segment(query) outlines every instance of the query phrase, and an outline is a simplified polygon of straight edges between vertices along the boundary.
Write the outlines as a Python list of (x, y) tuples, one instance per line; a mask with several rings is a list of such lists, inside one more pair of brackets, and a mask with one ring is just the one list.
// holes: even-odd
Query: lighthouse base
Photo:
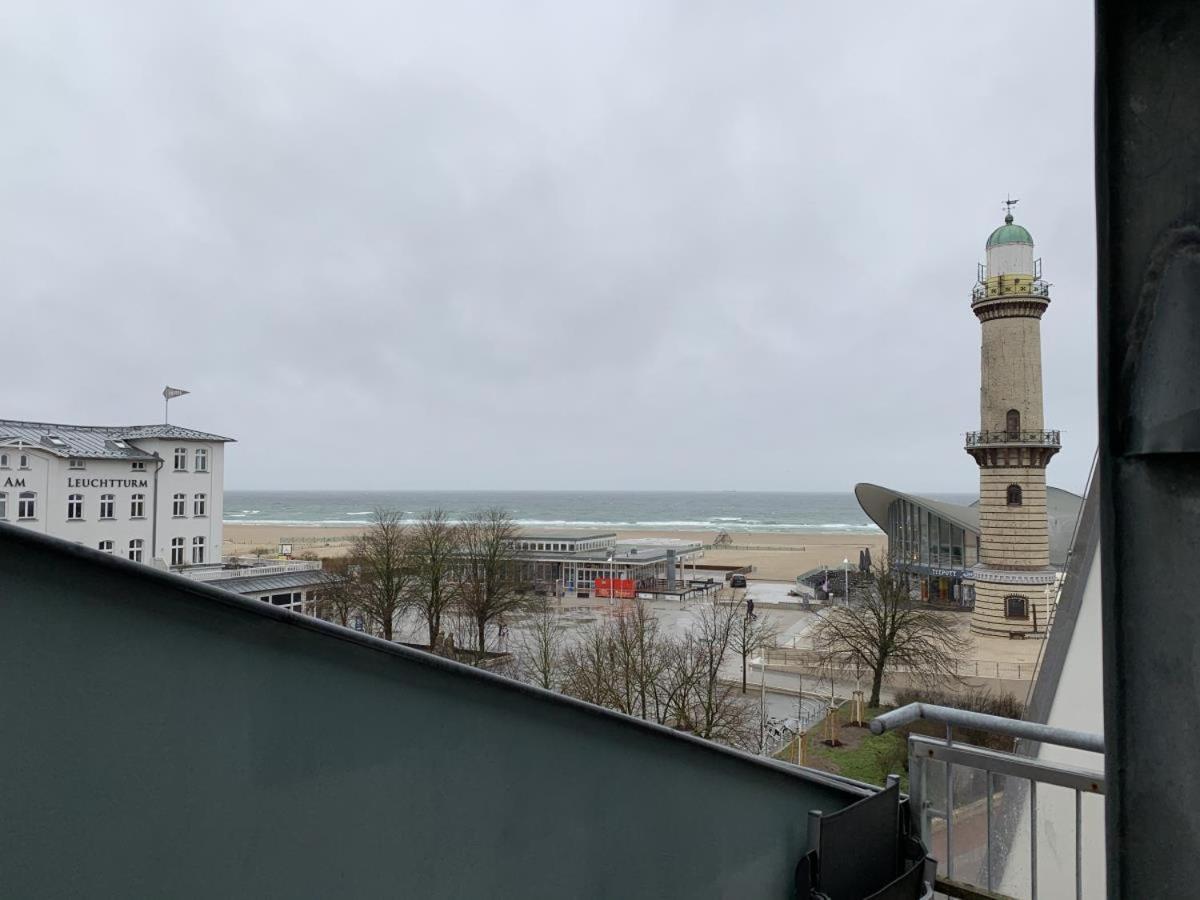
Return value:
[(1052, 569), (1029, 571), (1009, 571), (980, 566), (972, 571), (975, 601), (970, 627), (972, 632), (980, 635), (1037, 638), (1045, 637), (1049, 630), (1053, 613), (1054, 589), (1057, 573)]

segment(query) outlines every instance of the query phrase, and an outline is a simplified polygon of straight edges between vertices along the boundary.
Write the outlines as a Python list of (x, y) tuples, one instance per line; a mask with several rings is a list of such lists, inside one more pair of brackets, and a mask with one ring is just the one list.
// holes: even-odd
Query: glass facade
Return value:
[(908, 499), (895, 499), (888, 507), (887, 528), (890, 560), (897, 569), (910, 573), (918, 579), (922, 598), (928, 602), (952, 603), (967, 606), (973, 605), (973, 588), (962, 585), (964, 572), (978, 563), (979, 536)]

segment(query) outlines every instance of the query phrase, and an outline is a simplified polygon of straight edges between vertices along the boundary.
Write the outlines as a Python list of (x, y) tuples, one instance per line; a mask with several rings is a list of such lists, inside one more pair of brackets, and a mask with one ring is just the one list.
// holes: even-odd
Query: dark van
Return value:
[(747, 588), (747, 582), (746, 577), (742, 574), (735, 574), (731, 576), (730, 583), (731, 588)]

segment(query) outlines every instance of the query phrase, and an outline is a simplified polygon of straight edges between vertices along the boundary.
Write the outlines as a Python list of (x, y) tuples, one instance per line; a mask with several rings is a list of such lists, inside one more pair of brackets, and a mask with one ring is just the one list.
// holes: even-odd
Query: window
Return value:
[(36, 518), (36, 493), (27, 491), (19, 493), (18, 500), (18, 519), (23, 520), (31, 520)]
[(1005, 598), (1005, 612), (1006, 618), (1013, 619), (1028, 619), (1028, 603), (1027, 598), (1017, 595), (1012, 595)]
[(113, 540), (103, 540), (98, 543), (98, 549), (103, 552), (112, 553), (113, 551)]
[(135, 461), (131, 463), (131, 471), (145, 471), (146, 466), (144, 461)]
[(67, 517), (68, 520), (82, 520), (83, 516), (83, 494), (72, 494), (68, 496)]
[(111, 519), (115, 518), (115, 495), (111, 494), (103, 494), (100, 499), (100, 519)]
[(207, 495), (204, 493), (198, 493), (194, 495), (193, 504), (193, 512), (194, 516), (201, 517), (207, 515)]
[(1006, 424), (1007, 434), (1010, 439), (1015, 439), (1019, 438), (1021, 429), (1020, 422), (1020, 414), (1018, 410), (1014, 409), (1009, 409), (1006, 415)]
[(303, 609), (302, 592), (291, 592), (266, 596), (261, 598), (264, 602), (268, 602), (273, 605), (278, 606), (302, 613)]
[(7, 519), (7, 493), (0, 492), (0, 520)]
[(194, 472), (208, 472), (208, 450), (204, 448), (198, 448), (195, 452)]
[(192, 544), (192, 553), (191, 560), (193, 564), (202, 564), (205, 560), (205, 538), (202, 536), (193, 537)]
[(129, 542), (128, 556), (129, 560), (140, 563), (143, 562), (143, 553), (144, 543), (142, 539), (134, 539)]
[(68, 463), (68, 468), (74, 470), (85, 469), (85, 462), (83, 459), (71, 458)]
[(1022, 490), (1020, 486), (1016, 484), (1010, 484), (1007, 489), (1007, 506), (1022, 506)]
[(170, 564), (173, 566), (182, 566), (184, 563), (184, 537), (177, 537), (171, 539), (170, 552)]
[(173, 517), (182, 517), (186, 516), (186, 495), (183, 493), (177, 493), (173, 495), (173, 509), (172, 513)]
[(28, 455), (22, 454), (19, 457), (19, 469), (29, 469), (29, 459)]
[(9, 455), (6, 453), (0, 455), (0, 469), (7, 469), (10, 467), (9, 460)]
[(174, 448), (174, 471), (187, 471), (187, 448)]
[(131, 518), (145, 518), (145, 495), (140, 493), (131, 495), (130, 514)]

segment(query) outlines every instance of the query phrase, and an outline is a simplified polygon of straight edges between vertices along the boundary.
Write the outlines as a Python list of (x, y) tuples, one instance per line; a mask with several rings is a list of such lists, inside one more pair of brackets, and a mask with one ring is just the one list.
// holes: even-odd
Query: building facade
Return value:
[(1048, 284), (1042, 280), (1041, 261), (1034, 258), (1034, 243), (1027, 229), (1015, 224), (1010, 209), (1004, 223), (987, 238), (985, 266), (980, 269), (971, 304), (982, 329), (980, 430), (966, 434), (965, 448), (980, 470), (980, 559), (972, 571), (975, 600), (971, 629), (979, 634), (1011, 634), (1045, 633), (1045, 620), (1039, 623), (1036, 602), (1056, 580), (1050, 563), (1045, 468), (1060, 446), (1060, 433), (1046, 429), (1043, 414), (1040, 321), (1050, 302)]
[(173, 425), (126, 426), (86, 426), (0, 420), (0, 520), (140, 562), (178, 569), (220, 562), (222, 542), (224, 444), (232, 439)]
[(528, 564), (531, 580), (547, 589), (568, 594), (587, 595), (598, 590), (608, 592), (612, 580), (629, 583), (629, 589), (635, 592), (660, 588), (676, 592), (677, 582), (688, 582), (687, 562), (693, 563), (691, 581), (698, 579), (694, 565), (703, 554), (702, 542), (665, 538), (638, 538), (618, 540), (615, 532), (583, 533), (526, 532), (517, 537), (515, 549)]

